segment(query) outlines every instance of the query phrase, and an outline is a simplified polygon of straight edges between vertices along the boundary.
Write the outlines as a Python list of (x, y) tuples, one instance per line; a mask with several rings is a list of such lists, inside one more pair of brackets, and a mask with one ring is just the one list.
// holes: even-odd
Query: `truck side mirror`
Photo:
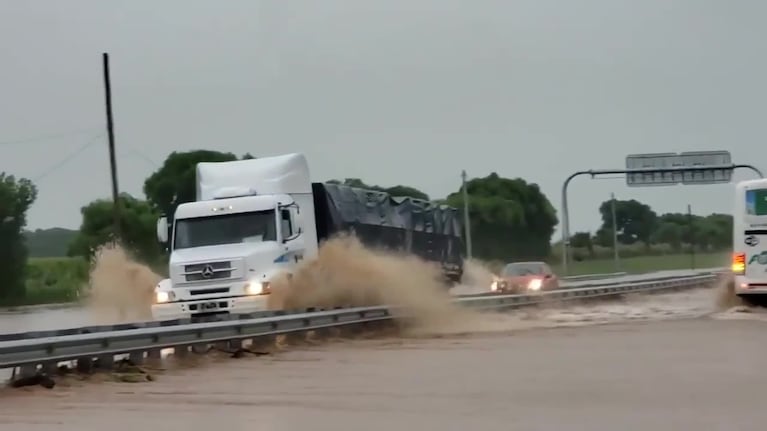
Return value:
[(162, 244), (166, 244), (168, 241), (168, 222), (167, 217), (163, 216), (157, 220), (156, 234), (158, 241)]
[(291, 241), (299, 237), (302, 233), (303, 232), (301, 227), (298, 227), (297, 231), (290, 236), (288, 237), (284, 237), (282, 241), (284, 243)]

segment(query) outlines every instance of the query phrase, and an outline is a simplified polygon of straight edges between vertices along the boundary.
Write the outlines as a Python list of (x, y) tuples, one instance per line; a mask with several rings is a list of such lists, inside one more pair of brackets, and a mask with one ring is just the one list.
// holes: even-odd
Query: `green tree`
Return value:
[(708, 250), (718, 250), (727, 249), (732, 246), (732, 240), (733, 220), (731, 215), (714, 213), (704, 217), (697, 215), (692, 215), (681, 213), (664, 213), (658, 219), (658, 225), (651, 238), (653, 243), (667, 243), (679, 250), (683, 244), (692, 244), (701, 249)]
[[(660, 223), (672, 223), (681, 226), (690, 226), (690, 217), (688, 214), (680, 213), (665, 213), (660, 215), (658, 221)], [(698, 216), (692, 215), (693, 218)]]
[[(549, 256), (551, 245), (551, 237), (558, 222), (555, 210), (547, 198), (540, 190), (537, 184), (528, 183), (519, 178), (511, 179), (501, 177), (495, 172), (486, 177), (473, 179), (467, 182), (467, 192), (469, 196), (469, 210), (474, 254), (479, 258), (508, 260), (519, 259), (542, 259)], [(461, 189), (447, 197), (446, 203), (457, 208), (463, 208), (463, 194)]]
[(79, 231), (70, 229), (54, 227), (49, 229), (37, 229), (33, 231), (24, 231), (29, 255), (29, 257), (62, 257), (66, 256), (70, 244), (76, 236)]
[[(222, 162), (238, 160), (235, 154), (206, 150), (196, 150), (184, 152), (174, 152), (169, 155), (159, 169), (146, 179), (143, 190), (151, 206), (159, 213), (164, 213), (171, 219), (177, 206), (182, 203), (194, 201), (196, 197), (196, 165), (200, 162)], [(244, 155), (241, 159), (254, 159), (249, 153)]]
[(687, 226), (668, 221), (660, 221), (657, 227), (651, 236), (651, 242), (657, 244), (669, 244), (673, 249), (677, 251), (681, 250), (682, 244), (687, 234)]
[(594, 244), (590, 232), (575, 232), (570, 238), (570, 245), (575, 248), (584, 248), (588, 250), (589, 255), (594, 256)]
[[(631, 200), (615, 200), (616, 227), (618, 232), (618, 241), (623, 244), (632, 244), (636, 242), (641, 242), (649, 246), (651, 237), (657, 225), (658, 216), (649, 206), (633, 199)], [(607, 200), (600, 205), (599, 210), (602, 220), (602, 225), (600, 230), (607, 231), (611, 231), (613, 222), (611, 206), (611, 200)], [(606, 236), (598, 233), (598, 236), (602, 237)]]
[(31, 181), (23, 178), (17, 179), (12, 175), (0, 171), (0, 270), (4, 276), (0, 287), (0, 301), (6, 302), (22, 300), (26, 295), (25, 282), (27, 257), (28, 253), (23, 232), (26, 225), (26, 216), (29, 209), (36, 199), (37, 195), (37, 189)]
[[(163, 252), (156, 240), (156, 222), (158, 214), (147, 201), (137, 199), (124, 192), (120, 197), (121, 211), (120, 215), (121, 243), (127, 251), (140, 260), (150, 264), (158, 263)], [(78, 234), (70, 245), (69, 255), (83, 256), (90, 259), (98, 247), (110, 241), (113, 237), (114, 232), (113, 215), (113, 202), (109, 199), (98, 199), (81, 208), (82, 223)]]
[(710, 230), (711, 236), (704, 237), (708, 239), (708, 246), (716, 250), (728, 249), (733, 246), (733, 217), (729, 214), (724, 214), (714, 213), (705, 217), (703, 220), (706, 224), (710, 226)]
[(651, 238), (651, 243), (662, 243), (669, 244), (676, 250), (681, 250), (682, 246), (694, 242), (694, 231), (698, 230), (703, 231), (700, 227), (700, 216), (683, 213), (664, 213), (658, 217), (658, 221), (656, 229)]
[(326, 183), (339, 184), (351, 187), (361, 188), (371, 190), (385, 192), (395, 197), (408, 197), (425, 200), (430, 200), (427, 194), (411, 186), (399, 185), (391, 187), (384, 187), (376, 185), (368, 185), (358, 178), (347, 178), (342, 181), (338, 180), (330, 180)]

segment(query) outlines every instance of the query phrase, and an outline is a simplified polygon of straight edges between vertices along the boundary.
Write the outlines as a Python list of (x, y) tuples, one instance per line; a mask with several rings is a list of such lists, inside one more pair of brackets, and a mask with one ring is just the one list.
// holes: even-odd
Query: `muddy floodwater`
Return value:
[[(191, 368), (172, 368), (158, 375), (157, 381), (144, 383), (67, 383), (50, 390), (35, 388), (0, 391), (0, 430), (128, 430), (167, 427), (186, 430), (395, 430), (607, 430), (763, 430), (767, 412), (764, 406), (767, 390), (765, 368), (767, 319), (764, 313), (715, 312), (710, 306), (711, 290), (638, 298), (630, 304), (600, 304), (589, 309), (543, 310), (536, 316), (497, 316), (475, 333), (426, 339), (392, 338), (338, 342), (311, 347), (296, 347), (272, 356), (208, 359), (206, 364)], [(593, 326), (593, 321), (613, 323)], [(645, 304), (642, 312), (633, 304)]]

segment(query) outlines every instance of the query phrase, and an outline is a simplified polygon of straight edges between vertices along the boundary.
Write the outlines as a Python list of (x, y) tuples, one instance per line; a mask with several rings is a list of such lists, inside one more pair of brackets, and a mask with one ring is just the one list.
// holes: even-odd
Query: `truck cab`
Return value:
[(308, 167), (302, 155), (289, 155), (269, 158), (217, 163), (199, 163), (197, 169), (197, 201), (178, 205), (170, 225), (166, 217), (161, 217), (157, 224), (157, 237), (170, 250), (169, 277), (156, 286), (152, 315), (158, 320), (192, 317), (196, 319), (222, 314), (243, 313), (265, 310), (270, 289), (270, 280), (279, 273), (290, 270), (295, 264), (317, 252), (316, 228), (314, 222)]
[(307, 160), (301, 153), (226, 162), (198, 163), (196, 170), (197, 189), (196, 201), (179, 204), (171, 221), (162, 216), (157, 223), (157, 237), (170, 251), (168, 278), (156, 285), (152, 315), (157, 320), (184, 318), (207, 320), (212, 316), (266, 310), (273, 280), (279, 274), (290, 274), (302, 260), (315, 259), (321, 243), (341, 233), (353, 233), (364, 246), (397, 250), (415, 255), (423, 260), (440, 266), (446, 281), (460, 282), (463, 272), (461, 229), (457, 209), (436, 203), (336, 184), (311, 183)]

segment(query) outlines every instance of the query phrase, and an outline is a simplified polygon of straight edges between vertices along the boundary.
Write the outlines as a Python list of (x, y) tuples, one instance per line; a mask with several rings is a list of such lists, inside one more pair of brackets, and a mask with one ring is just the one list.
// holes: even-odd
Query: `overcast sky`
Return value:
[[(0, 6), (0, 170), (33, 179), (41, 189), (29, 216), (30, 228), (79, 226), (81, 205), (110, 194), (101, 65), (101, 52), (110, 52), (120, 189), (142, 197), (143, 180), (174, 150), (211, 149), (264, 156), (292, 152), (306, 153), (314, 181), (355, 176), (380, 185), (410, 184), (437, 198), (458, 189), (462, 168), (475, 177), (494, 172), (538, 183), (561, 214), (561, 185), (566, 176), (579, 169), (623, 167), (629, 153), (726, 149), (736, 162), (753, 163), (767, 171), (764, 122), (767, 70), (763, 44), (767, 37), (767, 2), (695, 0), (381, 0), (165, 1), (3, 0)], [(597, 205), (614, 191), (618, 198), (636, 198), (661, 211), (684, 211), (689, 202), (697, 213), (730, 212), (732, 185), (628, 189), (622, 179), (592, 180), (585, 177), (573, 182), (570, 191), (571, 232), (598, 226)], [(751, 178), (754, 174), (741, 171), (735, 179)]]

